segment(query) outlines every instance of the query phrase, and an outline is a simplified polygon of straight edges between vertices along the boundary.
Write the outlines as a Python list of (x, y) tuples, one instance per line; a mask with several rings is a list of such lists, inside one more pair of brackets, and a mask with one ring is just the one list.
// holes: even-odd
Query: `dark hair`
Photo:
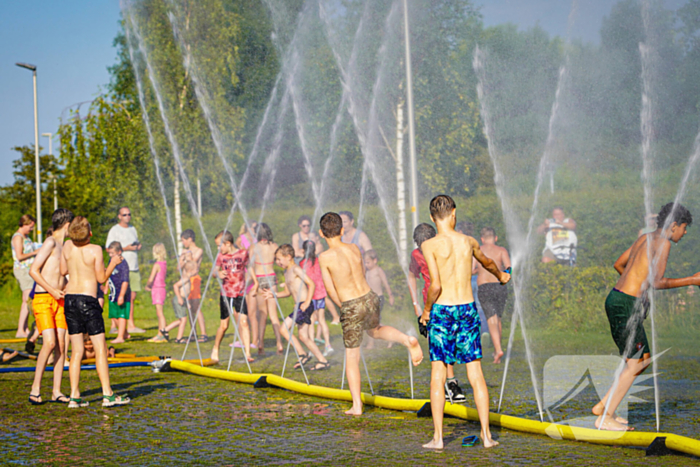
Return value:
[(124, 251), (123, 250), (121, 243), (117, 241), (114, 241), (109, 244), (108, 249), (113, 249), (120, 253)]
[(279, 246), (277, 250), (276, 249), (275, 254), (276, 256), (278, 252), (286, 256), (293, 258), (295, 254), (294, 249), (290, 244), (284, 244), (280, 246)]
[(36, 219), (31, 215), (27, 214), (20, 216), (19, 223), (19, 227), (22, 227), (36, 222)]
[(57, 208), (52, 215), (52, 226), (54, 231), (56, 231), (63, 227), (66, 224), (71, 222), (75, 218), (72, 212), (66, 209), (62, 208)]
[(449, 215), (456, 208), (456, 204), (450, 196), (446, 195), (437, 195), (431, 200), (430, 205), (430, 213), (434, 220), (439, 220), (443, 219)]
[(474, 224), (471, 222), (467, 221), (463, 221), (456, 224), (456, 230), (459, 231), (465, 235), (472, 236), (473, 236), (474, 232)]
[[(681, 204), (669, 203), (664, 205), (659, 212), (657, 219), (657, 228), (664, 227), (667, 222), (669, 226), (674, 222), (678, 225), (685, 224), (689, 227), (692, 223), (692, 216), (688, 209)], [(671, 215), (671, 219), (667, 221), (668, 216)]]
[(491, 227), (485, 227), (480, 230), (481, 237), (486, 238), (495, 238), (496, 236), (495, 230)]
[(71, 222), (68, 231), (68, 235), (73, 242), (77, 246), (83, 246), (89, 244), (91, 228), (90, 224), (86, 218), (82, 216), (76, 216)]
[(558, 210), (562, 211), (562, 213), (564, 212), (564, 208), (561, 206), (557, 205), (553, 207), (552, 212), (556, 210)]
[(129, 209), (128, 206), (123, 205), (119, 207), (118, 210), (118, 215), (120, 215), (121, 209), (127, 208), (128, 209)]
[(436, 236), (436, 232), (435, 228), (431, 225), (426, 223), (420, 223), (414, 230), (413, 235), (413, 239), (419, 249), (423, 242), (427, 240)]
[(344, 215), (348, 217), (350, 220), (354, 220), (354, 218), (353, 214), (349, 211), (339, 211), (339, 213), (337, 213), (341, 216)]
[(306, 215), (303, 215), (298, 218), (297, 226), (298, 225), (299, 225), (304, 221), (308, 221), (310, 225), (311, 223), (311, 219), (310, 217)]
[(339, 214), (332, 212), (327, 212), (321, 217), (320, 222), (320, 227), (324, 237), (329, 238), (337, 237), (341, 234), (342, 224), (342, 220)]
[(273, 242), (273, 235), (270, 227), (265, 223), (260, 223), (257, 228), (257, 241), (263, 240), (267, 240), (269, 242)]
[(375, 250), (371, 249), (366, 251), (364, 256), (376, 261), (378, 258), (378, 257)]
[(191, 229), (187, 229), (181, 233), (181, 238), (184, 239), (190, 239), (193, 241), (195, 241), (195, 232)]
[(311, 261), (311, 265), (314, 266), (317, 258), (315, 253), (316, 245), (314, 241), (310, 240), (305, 240), (302, 245), (302, 249), (304, 250), (304, 259)]
[(220, 233), (216, 238), (221, 237), (221, 243), (227, 243), (234, 244), (234, 238), (233, 234), (229, 231), (225, 230)]

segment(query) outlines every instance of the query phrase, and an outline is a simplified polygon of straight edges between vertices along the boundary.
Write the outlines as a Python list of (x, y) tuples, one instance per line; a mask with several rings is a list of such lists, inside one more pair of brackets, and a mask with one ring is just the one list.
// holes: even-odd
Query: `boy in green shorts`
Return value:
[[(678, 243), (692, 223), (692, 215), (685, 207), (679, 204), (669, 203), (662, 207), (657, 219), (657, 229), (650, 233), (640, 236), (631, 247), (620, 256), (615, 263), (614, 267), (621, 276), (616, 285), (606, 298), (605, 307), (613, 339), (627, 363), (619, 377), (618, 383), (612, 387), (601, 401), (593, 407), (592, 413), (599, 416), (594, 425), (600, 429), (618, 431), (630, 430), (625, 420), (615, 414), (616, 409), (634, 382), (635, 378), (642, 373), (651, 362), (649, 345), (643, 326), (647, 308), (647, 295), (650, 289), (668, 289), (696, 285), (700, 285), (700, 273), (684, 278), (664, 278), (671, 242)], [(653, 269), (653, 277), (649, 277), (649, 270)], [(649, 263), (651, 254), (651, 269)]]
[[(130, 314), (130, 304), (131, 291), (129, 285), (129, 272), (128, 263), (122, 262), (116, 266), (109, 278), (109, 319), (117, 319), (118, 327), (118, 337), (111, 341), (112, 344), (123, 343), (131, 337), (128, 333), (126, 329)], [(109, 246), (107, 250), (110, 258), (121, 255), (123, 250), (120, 242), (114, 241)]]

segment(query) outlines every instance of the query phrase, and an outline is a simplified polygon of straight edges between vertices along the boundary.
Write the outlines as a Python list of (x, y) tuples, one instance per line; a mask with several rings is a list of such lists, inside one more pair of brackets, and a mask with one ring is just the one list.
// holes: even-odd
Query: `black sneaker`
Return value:
[[(451, 394), (451, 398), (453, 403), (463, 403), (467, 400), (461, 389), (457, 381), (452, 381), (447, 384), (447, 389)], [(446, 394), (446, 397), (450, 398)]]

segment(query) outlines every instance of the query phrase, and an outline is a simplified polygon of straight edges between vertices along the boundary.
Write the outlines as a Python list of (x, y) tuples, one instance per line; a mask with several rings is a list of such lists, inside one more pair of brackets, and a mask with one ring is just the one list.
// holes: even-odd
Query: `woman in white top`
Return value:
[(12, 254), (13, 260), (13, 271), (22, 292), (22, 301), (20, 312), (16, 337), (27, 337), (29, 332), (28, 327), (28, 305), (29, 295), (35, 283), (29, 274), (29, 270), (34, 260), (34, 257), (38, 252), (33, 241), (29, 237), (29, 233), (34, 229), (35, 223), (35, 219), (30, 215), (23, 215), (19, 221), (19, 228), (13, 235), (11, 239)]

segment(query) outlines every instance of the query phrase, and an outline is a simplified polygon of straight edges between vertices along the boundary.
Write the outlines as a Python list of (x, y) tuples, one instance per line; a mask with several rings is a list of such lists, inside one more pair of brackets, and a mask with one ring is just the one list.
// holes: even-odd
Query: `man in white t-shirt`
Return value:
[(575, 232), (576, 228), (576, 222), (572, 219), (566, 217), (562, 207), (556, 206), (552, 212), (552, 218), (546, 219), (537, 229), (538, 233), (545, 235), (545, 247), (542, 254), (542, 262), (546, 263), (559, 260), (567, 262), (572, 261), (572, 255), (576, 255), (577, 237)]
[(138, 262), (138, 252), (142, 246), (138, 240), (136, 228), (130, 225), (131, 219), (131, 212), (129, 208), (125, 206), (119, 209), (118, 214), (118, 223), (111, 228), (107, 236), (106, 247), (115, 241), (119, 242), (122, 246), (123, 251), (122, 255), (129, 267), (129, 283), (131, 290), (131, 311), (129, 320), (127, 326), (128, 333), (144, 333), (144, 330), (135, 326), (134, 321), (134, 302), (137, 292), (141, 292), (141, 279)]

